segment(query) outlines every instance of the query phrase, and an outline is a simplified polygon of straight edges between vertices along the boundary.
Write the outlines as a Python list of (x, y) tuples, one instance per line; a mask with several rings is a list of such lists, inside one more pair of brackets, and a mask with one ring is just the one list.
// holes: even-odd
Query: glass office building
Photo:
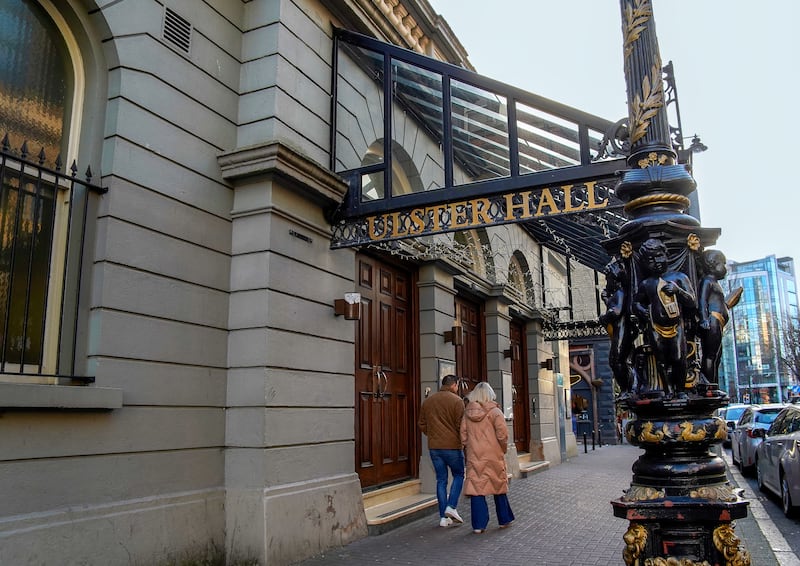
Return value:
[(728, 275), (724, 283), (731, 292), (741, 287), (743, 291), (740, 301), (731, 311), (731, 319), (726, 328), (723, 344), (723, 355), (720, 371), (720, 386), (728, 392), (732, 402), (759, 403), (787, 401), (788, 391), (796, 382), (790, 371), (781, 361), (781, 356), (785, 349), (783, 331), (792, 321), (797, 321), (798, 313), (797, 289), (793, 259), (788, 257), (777, 258), (772, 255), (761, 259), (745, 262), (728, 262)]

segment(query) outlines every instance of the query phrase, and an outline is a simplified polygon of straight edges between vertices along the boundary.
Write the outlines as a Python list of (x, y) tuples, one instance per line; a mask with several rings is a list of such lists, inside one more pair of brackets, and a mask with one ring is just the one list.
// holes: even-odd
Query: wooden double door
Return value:
[(525, 325), (515, 320), (510, 323), (510, 340), (512, 356), (511, 355), (512, 385), (513, 435), (513, 439), (518, 452), (530, 452), (530, 408), (529, 397), (525, 332)]
[(478, 383), (486, 380), (485, 358), (484, 354), (485, 350), (484, 313), (483, 304), (459, 294), (455, 299), (456, 323), (462, 327), (463, 337), (463, 344), (455, 346), (456, 375), (463, 380), (459, 390), (460, 395), (468, 394)]
[[(455, 346), (456, 374), (463, 379), (460, 393), (465, 394), (472, 390), (477, 383), (486, 380), (486, 367), (484, 354), (486, 347), (484, 325), (484, 309), (482, 303), (460, 294), (455, 299), (455, 309), (457, 322), (463, 328), (463, 345)], [(528, 382), (525, 331), (524, 323), (513, 319), (510, 325), (510, 340), (512, 384), (513, 440), (518, 452), (528, 452), (530, 448), (530, 422), (528, 394)], [(498, 401), (505, 405), (507, 400), (502, 398), (504, 391), (497, 390)]]
[(356, 258), (358, 290), (362, 298), (362, 317), (358, 323), (356, 339), (355, 404), (356, 421), (355, 429), (356, 468), (363, 488), (385, 484), (413, 477), (416, 472), (416, 444), (417, 394), (415, 365), (416, 351), (414, 339), (416, 325), (414, 313), (413, 276), (409, 271), (369, 256), (360, 255)]

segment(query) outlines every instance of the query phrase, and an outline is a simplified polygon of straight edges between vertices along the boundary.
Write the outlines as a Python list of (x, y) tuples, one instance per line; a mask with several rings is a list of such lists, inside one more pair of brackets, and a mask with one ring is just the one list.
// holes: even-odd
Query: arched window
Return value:
[[(82, 73), (76, 57), (76, 44), (60, 16), (48, 1), (4, 0), (0, 5), (0, 135), (3, 139), (0, 169), (0, 373), (64, 374), (70, 371), (62, 365), (65, 339), (72, 331), (68, 329), (77, 314), (77, 284), (85, 219), (75, 219), (91, 185), (70, 178), (70, 126), (77, 121), (80, 105), (78, 86), (82, 84)], [(64, 295), (64, 289), (70, 289), (71, 296)]]
[(53, 161), (64, 150), (65, 126), (70, 111), (74, 81), (69, 54), (66, 44), (54, 21), (38, 3), (30, 0), (6, 0), (0, 4), (0, 132), (9, 136), (9, 143), (12, 148), (20, 148), (25, 141), (30, 151), (37, 153), (43, 148), (46, 160)]
[[(392, 141), (392, 172), (391, 189), (394, 195), (401, 195), (424, 191), (421, 180), (412, 159), (399, 143)], [(385, 198), (384, 175), (383, 170), (375, 173), (364, 174), (362, 181), (362, 200), (380, 200)], [(383, 150), (383, 140), (379, 139), (371, 144), (362, 160), (361, 165), (365, 166), (379, 164), (384, 161)]]
[(508, 283), (519, 295), (526, 302), (531, 305), (534, 303), (533, 282), (528, 264), (521, 252), (515, 251), (512, 256), (508, 268)]

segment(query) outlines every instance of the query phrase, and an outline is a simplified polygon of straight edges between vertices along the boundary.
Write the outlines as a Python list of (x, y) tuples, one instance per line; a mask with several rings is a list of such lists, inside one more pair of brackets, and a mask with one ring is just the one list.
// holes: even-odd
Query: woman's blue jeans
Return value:
[[(464, 455), (461, 449), (430, 449), (429, 452), (436, 475), (436, 491), (440, 517), (445, 517), (445, 510), (447, 506), (457, 508), (458, 502), (462, 489), (464, 478)], [(447, 492), (448, 476), (448, 467), (453, 477), (449, 497)]]
[[(485, 496), (471, 496), (471, 521), (473, 530), (486, 530), (489, 520), (489, 513), (487, 501)], [(500, 526), (510, 524), (515, 518), (510, 506), (508, 499), (507, 494), (493, 495), (498, 522)]]

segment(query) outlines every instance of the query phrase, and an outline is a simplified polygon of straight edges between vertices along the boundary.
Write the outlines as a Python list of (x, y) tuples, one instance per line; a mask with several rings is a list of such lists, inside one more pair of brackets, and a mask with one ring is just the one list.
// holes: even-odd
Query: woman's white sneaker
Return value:
[(442, 527), (448, 527), (452, 525), (453, 521), (448, 517), (443, 517), (440, 519), (439, 526)]

